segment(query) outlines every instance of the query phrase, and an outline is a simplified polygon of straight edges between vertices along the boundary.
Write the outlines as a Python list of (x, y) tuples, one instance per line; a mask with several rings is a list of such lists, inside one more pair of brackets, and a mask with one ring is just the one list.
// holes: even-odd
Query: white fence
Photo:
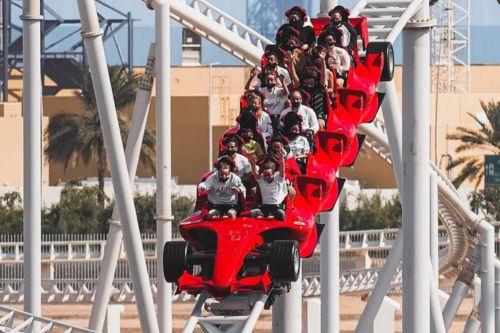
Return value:
[[(99, 277), (100, 264), (106, 242), (106, 234), (95, 235), (43, 235), (42, 244), (42, 286), (44, 302), (88, 302), (92, 300), (94, 287)], [(389, 252), (399, 229), (387, 229), (385, 230), (373, 230), (344, 232), (340, 233), (341, 265), (343, 270), (341, 281), (343, 293), (356, 293), (368, 291), (376, 280), (378, 272)], [(18, 235), (0, 235), (0, 302), (23, 302), (23, 248), (22, 237)], [(122, 246), (113, 285), (112, 299), (117, 302), (135, 301), (132, 284), (125, 251)], [(320, 291), (319, 275), (320, 271), (319, 250), (312, 257), (303, 260), (303, 291), (306, 296), (318, 295)], [(143, 234), (142, 239), (148, 271), (151, 281), (151, 288), (156, 295), (156, 239), (154, 234)], [(439, 242), (442, 249), (447, 248), (448, 236), (443, 227), (439, 233)], [(178, 300), (190, 300), (191, 296), (182, 294), (174, 297)], [(500, 255), (500, 237), (496, 237), (496, 254)], [(399, 282), (397, 274), (394, 279), (394, 285)], [(494, 223), (498, 233), (499, 223)]]

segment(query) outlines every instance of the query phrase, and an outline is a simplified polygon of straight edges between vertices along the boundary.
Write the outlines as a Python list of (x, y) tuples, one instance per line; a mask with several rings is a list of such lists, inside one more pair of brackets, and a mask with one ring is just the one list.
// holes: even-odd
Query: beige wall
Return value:
[[(22, 116), (21, 103), (7, 103), (9, 104), (0, 103), (0, 186), (7, 186), (20, 187), (23, 183), (23, 120)], [(43, 158), (42, 185), (49, 186), (49, 166)], [(42, 117), (42, 131), (48, 126), (48, 117)]]
[[(182, 185), (195, 183), (208, 168), (208, 145), (209, 72), (207, 67), (173, 67), (172, 72), (172, 111), (173, 165), (172, 173)], [(467, 95), (463, 94), (440, 94), (437, 98), (438, 111), (437, 118), (437, 150), (434, 154), (436, 96), (432, 96), (430, 121), (431, 157), (444, 168), (446, 163), (442, 156), (448, 153), (455, 155), (453, 151), (455, 144), (445, 139), (446, 135), (452, 132), (457, 125), (473, 126), (474, 122), (467, 115), (468, 111), (474, 114), (481, 110), (479, 100), (500, 100), (500, 66), (473, 66), (472, 71), (472, 93)], [(239, 111), (239, 99), (250, 69), (243, 67), (221, 67), (213, 66), (212, 71), (212, 101), (211, 105), (213, 117), (213, 158), (217, 158), (217, 140), (223, 132), (234, 120)], [(20, 104), (10, 104), (5, 108), (0, 106), (0, 155), (3, 161), (0, 167), (0, 185), (7, 183), (14, 186), (22, 186), (22, 119), (20, 115)], [(367, 149), (363, 149), (354, 167), (341, 169), (341, 176), (359, 180), (364, 187), (395, 187), (392, 169), (382, 160)], [(80, 114), (84, 110), (72, 91), (64, 91), (57, 96), (44, 96), (44, 126), (47, 126), (47, 119), (60, 112)], [(65, 171), (60, 163), (52, 163), (43, 170), (46, 174), (44, 180), (52, 185), (60, 181), (64, 181), (78, 177), (82, 178), (95, 177), (95, 165), (76, 167), (72, 165)], [(154, 97), (148, 121), (154, 127), (155, 115)], [(401, 85), (401, 67), (396, 69), (396, 84), (400, 92)], [(150, 177), (154, 174), (140, 166), (138, 174), (144, 177)], [(124, 111), (130, 115), (131, 107)]]
[[(178, 184), (192, 184), (197, 182), (202, 174), (206, 172), (208, 168), (208, 96), (181, 96), (172, 98), (172, 175), (177, 178)], [(72, 163), (65, 172), (63, 163), (50, 162), (50, 185), (76, 178), (96, 177), (96, 167), (95, 162), (86, 167), (82, 165), (77, 166)], [(64, 98), (64, 106), (59, 105), (55, 106), (49, 111), (45, 108), (51, 115), (62, 112), (67, 108), (67, 112), (82, 113), (82, 108), (76, 98)], [(147, 124), (154, 129), (156, 110), (155, 106), (156, 98), (153, 97)], [(154, 177), (154, 172), (140, 165), (137, 174), (141, 177)], [(49, 104), (54, 103), (57, 98), (52, 98)], [(123, 111), (130, 114), (131, 107)], [(214, 135), (214, 140), (218, 138)]]

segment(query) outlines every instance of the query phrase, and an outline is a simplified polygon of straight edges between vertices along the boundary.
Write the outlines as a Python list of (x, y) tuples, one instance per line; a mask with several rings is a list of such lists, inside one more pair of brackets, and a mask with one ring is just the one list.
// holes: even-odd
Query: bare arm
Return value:
[(327, 82), (326, 71), (326, 65), (325, 56), (324, 54), (320, 54), (321, 63), (322, 63), (320, 70), (320, 82), (324, 88), (329, 83)]
[(348, 53), (344, 50), (342, 50), (340, 56), (340, 70), (344, 71), (348, 71), (350, 69), (350, 65), (351, 61)]
[(298, 88), (300, 85), (300, 81), (297, 74), (291, 52), (286, 52), (284, 62), (292, 80), (293, 86), (294, 88)]
[(257, 181), (260, 177), (259, 173), (257, 172), (256, 163), (256, 158), (255, 156), (251, 156), (249, 159), (249, 163), (250, 161), (252, 175), (254, 176)]
[(245, 90), (248, 91), (250, 90), (250, 87), (251, 83), (255, 77), (259, 72), (257, 68), (252, 68), (250, 75), (245, 85)]
[(288, 88), (284, 82), (284, 75), (280, 75), (279, 74), (278, 79), (280, 82), (283, 89), (284, 96), (288, 96), (289, 95), (289, 91)]
[(280, 162), (281, 162), (279, 168), (279, 175), (283, 178), (285, 178), (285, 156), (283, 153), (283, 155)]

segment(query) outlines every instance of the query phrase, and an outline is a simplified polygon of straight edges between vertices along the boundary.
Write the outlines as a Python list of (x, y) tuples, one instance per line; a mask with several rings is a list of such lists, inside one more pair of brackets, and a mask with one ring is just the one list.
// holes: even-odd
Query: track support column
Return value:
[[(102, 261), (100, 267), (100, 275), (96, 287), (95, 296), (89, 321), (89, 328), (96, 331), (102, 331), (103, 329), (111, 292), (116, 267), (123, 238), (122, 226), (120, 222), (120, 213), (117, 205), (115, 205), (113, 211), (111, 219), (109, 221), (109, 228)], [(125, 150), (125, 155), (130, 182), (133, 183), (135, 177), (143, 140), (144, 133), (150, 105), (153, 82), (153, 76), (155, 57), (154, 53), (155, 49), (154, 44), (150, 44), (147, 62), (145, 70), (138, 84), (138, 89), (132, 115), (131, 123)]]
[(479, 307), (480, 309), (481, 333), (493, 333), (499, 331), (495, 329), (495, 267), (495, 243), (494, 238), (495, 230), (493, 226), (487, 222), (483, 221), (479, 224), (480, 246), (480, 267), (481, 289), (481, 299)]
[(320, 3), (320, 13), (317, 15), (320, 17), (328, 17), (328, 12), (336, 6), (338, 5), (338, 0), (321, 0)]
[(272, 333), (302, 333), (302, 271), (301, 269), (297, 281), (291, 283), (291, 288), (289, 292), (278, 296), (272, 308)]
[(171, 194), (171, 89), (170, 82), (171, 78), (170, 71), (170, 1), (155, 1), (153, 5), (155, 10), (156, 57), (157, 67), (156, 106), (156, 135), (157, 153), (156, 174), (157, 188), (156, 193), (157, 215), (157, 287), (158, 291), (157, 304), (157, 317), (161, 333), (172, 333), (172, 284), (166, 282), (163, 273), (163, 249), (166, 242), (171, 240), (172, 236), (171, 227), (172, 217)]
[(321, 299), (321, 333), (336, 333), (340, 332), (340, 295), (339, 297), (340, 281), (339, 233), (339, 208), (337, 203), (332, 211), (321, 213), (321, 223), (325, 225), (320, 242), (321, 253), (320, 258)]
[[(40, 32), (42, 16), (40, 14), (40, 0), (24, 0), (21, 18), (23, 22), (23, 53), (25, 74), (23, 80), (23, 177), (24, 207), (23, 220), (24, 246), (24, 311), (41, 317), (41, 199), (42, 169), (42, 134), (41, 130), (42, 120), (41, 63), (41, 49)], [(39, 332), (39, 324), (35, 324), (30, 332)], [(9, 22), (3, 22), (5, 30)], [(5, 80), (4, 87), (9, 83)]]
[(403, 332), (408, 333), (416, 333), (430, 331), (430, 294), (429, 265), (430, 231), (429, 224), (430, 210), (429, 161), (429, 132), (430, 80), (430, 29), (432, 22), (429, 18), (429, 0), (424, 0), (421, 8), (409, 22), (403, 33), (403, 193), (403, 311)]
[(142, 331), (145, 332), (158, 333), (158, 326), (155, 315), (155, 310), (151, 288), (147, 270), (133, 198), (120, 131), (107, 67), (101, 31), (94, 0), (77, 0), (82, 27), (82, 33), (96, 97), (98, 111), (102, 129), (104, 141), (106, 147), (116, 200), (120, 213), (123, 230), (124, 243), (126, 251), (135, 293)]

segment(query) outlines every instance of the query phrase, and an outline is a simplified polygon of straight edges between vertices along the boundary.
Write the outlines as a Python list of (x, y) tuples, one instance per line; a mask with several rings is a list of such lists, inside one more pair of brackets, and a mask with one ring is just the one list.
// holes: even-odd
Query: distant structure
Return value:
[(247, 0), (247, 9), (246, 13), (247, 25), (266, 37), (274, 41), (276, 32), (285, 18), (284, 14), (286, 10), (296, 5), (305, 8), (310, 16), (314, 16), (318, 13), (311, 13), (311, 1), (301, 0), (292, 2), (285, 0), (268, 1), (266, 0)]
[(438, 0), (431, 8), (433, 17), (437, 18), (437, 25), (432, 31), (432, 64), (434, 64), (432, 71), (432, 92), (437, 93), (470, 93), (470, 61), (471, 57), (470, 46), (470, 0)]
[[(43, 82), (43, 93), (49, 95), (55, 95), (59, 90), (76, 88), (81, 86), (83, 79), (81, 68), (87, 65), (84, 52), (79, 18), (67, 19), (58, 14), (57, 9), (52, 8), (42, 1), (42, 14), (45, 18), (42, 22), (42, 68), (43, 78), (48, 78), (56, 84), (48, 86)], [(7, 102), (10, 96), (20, 100), (20, 96), (13, 95), (8, 86), (9, 77), (14, 69), (21, 69), (23, 65), (23, 38), (21, 22), (19, 18), (22, 12), (22, 1), (8, 0), (1, 0), (0, 23), (2, 30), (0, 44), (0, 64), (1, 73), (0, 78), (2, 85), (2, 101)], [(132, 69), (133, 59), (133, 20), (130, 12), (124, 12), (111, 6), (100, 0), (96, 0), (97, 7), (99, 14), (100, 25), (103, 32), (103, 40), (112, 42), (122, 65)], [(126, 50), (122, 50), (116, 34), (124, 32), (127, 36)]]

